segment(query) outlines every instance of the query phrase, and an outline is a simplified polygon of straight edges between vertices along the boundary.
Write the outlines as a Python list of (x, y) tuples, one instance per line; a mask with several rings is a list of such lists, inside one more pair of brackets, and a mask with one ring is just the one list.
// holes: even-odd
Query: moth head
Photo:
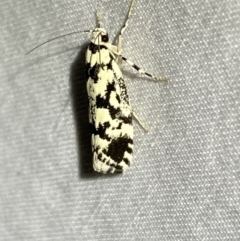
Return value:
[(105, 42), (105, 43), (109, 41), (109, 39), (107, 31), (103, 28), (97, 28), (93, 30), (92, 33), (92, 40), (96, 43)]

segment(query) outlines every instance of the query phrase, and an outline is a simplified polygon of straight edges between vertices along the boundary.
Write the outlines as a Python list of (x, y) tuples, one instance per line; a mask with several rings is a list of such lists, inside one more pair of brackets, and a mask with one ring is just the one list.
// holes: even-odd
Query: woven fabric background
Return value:
[(135, 137), (134, 161), (127, 174), (116, 176), (97, 175), (91, 171), (91, 156), (84, 68), (84, 50), (89, 40), (88, 34), (82, 33), (62, 38), (41, 47), (29, 55), (24, 55), (27, 51), (48, 39), (74, 31), (95, 28), (95, 10), (99, 10), (104, 24), (113, 40), (123, 23), (130, 1), (91, 0), (44, 0), (38, 1), (16, 0), (2, 0), (0, 12), (1, 31), (0, 44), (0, 230), (0, 240), (72, 240), (97, 241), (142, 240), (240, 240), (240, 143), (240, 0), (223, 1), (215, 0), (200, 1), (196, 0), (152, 1), (138, 0), (124, 39), (124, 55), (149, 72), (170, 78), (167, 83), (157, 83), (139, 75), (125, 64), (123, 69), (132, 105), (142, 121), (148, 124), (150, 131), (146, 134), (135, 121)]

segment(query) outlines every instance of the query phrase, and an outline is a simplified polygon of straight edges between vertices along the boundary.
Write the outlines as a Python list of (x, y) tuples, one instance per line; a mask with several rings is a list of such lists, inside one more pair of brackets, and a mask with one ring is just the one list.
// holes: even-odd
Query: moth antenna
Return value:
[(102, 25), (100, 14), (97, 10), (96, 12), (97, 26), (97, 28), (100, 28)]
[(25, 55), (28, 55), (29, 54), (38, 48), (50, 42), (59, 38), (74, 34), (85, 32), (92, 32), (92, 30), (85, 30), (83, 31), (77, 31), (62, 35), (59, 36), (48, 40), (38, 45), (26, 53)]

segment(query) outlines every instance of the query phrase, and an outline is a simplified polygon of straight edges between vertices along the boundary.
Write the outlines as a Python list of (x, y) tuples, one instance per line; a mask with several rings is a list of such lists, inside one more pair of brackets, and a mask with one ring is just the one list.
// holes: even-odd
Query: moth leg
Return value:
[(136, 113), (132, 110), (133, 117), (135, 118), (141, 127), (142, 127), (145, 132), (148, 132), (148, 126), (147, 128), (146, 124), (143, 123), (139, 118)]
[[(122, 37), (124, 32), (128, 26), (130, 17), (132, 13), (133, 8), (135, 3), (135, 0), (132, 0), (131, 4), (129, 8), (128, 14), (124, 23), (121, 29), (117, 38), (117, 52), (120, 53), (122, 52), (122, 43), (123, 37)], [(122, 57), (120, 54), (117, 58), (117, 63), (119, 67), (122, 65)]]
[(122, 55), (122, 60), (123, 60), (128, 64), (132, 66), (133, 68), (137, 70), (139, 74), (148, 76), (149, 77), (156, 81), (165, 81), (169, 80), (165, 77), (157, 77), (147, 72), (141, 68), (139, 67), (130, 60), (126, 58), (123, 56)]

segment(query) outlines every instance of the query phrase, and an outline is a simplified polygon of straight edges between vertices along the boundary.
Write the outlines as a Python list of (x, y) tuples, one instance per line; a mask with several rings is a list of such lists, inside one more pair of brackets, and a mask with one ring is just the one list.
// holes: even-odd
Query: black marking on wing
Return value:
[[(96, 63), (95, 65), (91, 67), (90, 63), (86, 63), (86, 71), (88, 79), (90, 76), (94, 81), (94, 83), (97, 83), (99, 81), (98, 74), (101, 68), (107, 67), (107, 69), (112, 69), (112, 62), (114, 58), (113, 57), (109, 52), (109, 55), (110, 59), (109, 63), (105, 64), (100, 64)], [(103, 45), (98, 45), (92, 42), (91, 42), (88, 47), (88, 49), (92, 54), (96, 54), (98, 52), (102, 50), (100, 49), (107, 49), (107, 47)]]
[(117, 138), (112, 140), (108, 147), (108, 150), (103, 150), (103, 151), (106, 155), (111, 157), (111, 159), (118, 163), (120, 163), (123, 159), (123, 158), (125, 151), (129, 152), (131, 148), (127, 145), (132, 143), (132, 139), (125, 135), (126, 136), (121, 136)]
[(97, 83), (98, 79), (98, 74), (100, 70), (100, 66), (99, 64), (95, 64), (91, 69), (89, 66), (88, 71), (88, 76), (92, 78), (94, 81), (94, 83)]
[(117, 100), (119, 104), (121, 100), (119, 95), (116, 95), (116, 98)]
[[(110, 163), (110, 160), (106, 161), (106, 159), (107, 158), (103, 157), (103, 153), (106, 155), (107, 155), (105, 150), (104, 149), (102, 154), (100, 151), (99, 153), (99, 148), (97, 148), (96, 147), (95, 152), (98, 153), (97, 157), (98, 161), (99, 161), (106, 164), (107, 166), (108, 164), (108, 170), (105, 171), (105, 173), (122, 173), (123, 171), (123, 167), (117, 163)], [(128, 161), (125, 157), (123, 160), (127, 165), (130, 165), (129, 159)]]
[(99, 153), (98, 155), (98, 159), (101, 160), (102, 158), (102, 153)]
[(107, 87), (106, 88), (106, 92), (107, 90), (106, 94), (108, 97), (109, 99), (110, 95), (111, 90), (112, 91), (116, 91), (115, 84), (113, 81), (112, 83), (108, 83)]
[(101, 138), (108, 141), (111, 141), (111, 137), (109, 137), (106, 133), (106, 128), (107, 130), (110, 126), (110, 123), (109, 122), (105, 122), (102, 126), (102, 124), (99, 125), (98, 129), (95, 129), (95, 135), (99, 135), (100, 137)]
[(111, 105), (109, 104), (109, 100), (106, 98), (104, 98), (99, 95), (96, 98), (96, 104), (97, 108), (101, 108), (108, 109), (110, 115), (112, 119), (116, 119), (119, 115), (120, 111), (121, 112), (120, 108), (115, 108)]
[(107, 69), (111, 69), (112, 71), (112, 59), (110, 62), (106, 64)]
[(93, 54), (97, 53), (99, 50), (103, 49), (107, 49), (107, 47), (103, 45), (99, 45), (95, 44), (92, 42), (91, 42), (88, 47), (88, 48), (91, 52)]
[[(91, 133), (95, 135), (95, 136), (98, 135), (99, 135), (100, 138), (108, 141), (112, 141), (110, 140), (113, 139), (106, 134), (106, 130), (110, 127), (110, 123), (107, 121), (108, 122), (104, 122), (102, 125), (101, 123), (97, 129), (96, 129), (94, 125), (90, 124), (91, 126)], [(100, 157), (99, 159), (101, 159)]]
[[(116, 91), (115, 85), (114, 81), (113, 83), (108, 83), (107, 87), (106, 88), (106, 94), (103, 98), (101, 95), (97, 95), (96, 98), (96, 107), (99, 108), (104, 108), (109, 110), (109, 113), (112, 119), (116, 119), (120, 112), (121, 112), (120, 108), (116, 108), (111, 105), (110, 103), (110, 99), (111, 93)], [(119, 97), (115, 99), (120, 103), (120, 97)]]
[(127, 158), (123, 158), (123, 161), (129, 166), (130, 166), (130, 162)]

